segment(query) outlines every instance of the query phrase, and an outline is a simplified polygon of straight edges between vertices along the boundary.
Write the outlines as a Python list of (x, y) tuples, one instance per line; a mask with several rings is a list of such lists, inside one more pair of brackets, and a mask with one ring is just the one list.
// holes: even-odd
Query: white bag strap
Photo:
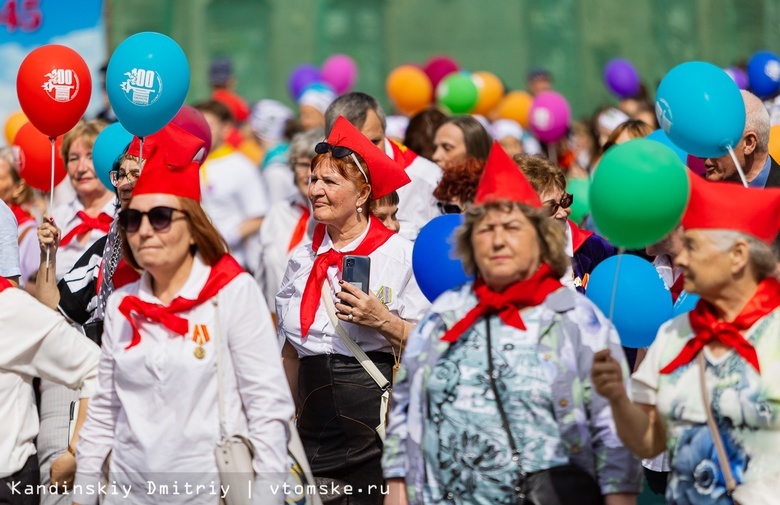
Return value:
[(225, 415), (223, 374), (222, 367), (222, 356), (221, 333), (219, 325), (219, 316), (218, 295), (215, 295), (211, 300), (215, 310), (214, 327), (217, 361), (216, 359), (218, 394), (218, 405), (220, 429), (220, 444), (226, 443), (227, 435)]

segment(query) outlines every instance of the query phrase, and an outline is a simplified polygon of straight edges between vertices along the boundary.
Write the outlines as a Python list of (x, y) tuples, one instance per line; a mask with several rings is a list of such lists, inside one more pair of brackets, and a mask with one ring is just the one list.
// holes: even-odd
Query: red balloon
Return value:
[(459, 67), (456, 61), (446, 56), (438, 56), (430, 58), (423, 69), (430, 79), (434, 89), (437, 87), (440, 81), (450, 74), (459, 71)]
[(175, 124), (189, 133), (204, 141), (205, 145), (205, 152), (201, 158), (201, 162), (207, 157), (210, 151), (212, 143), (211, 130), (205, 118), (201, 112), (190, 106), (184, 105), (170, 122)]
[(17, 94), (22, 109), (32, 124), (41, 132), (50, 137), (60, 136), (72, 129), (81, 118), (89, 105), (92, 88), (92, 82), (89, 70), (83, 58), (73, 50), (62, 45), (48, 44), (33, 50), (23, 61), (17, 74)]
[[(51, 190), (51, 147), (50, 138), (36, 129), (31, 122), (21, 127), (14, 140), (14, 150), (20, 175), (30, 186), (47, 193)], [(62, 137), (57, 137), (55, 144), (55, 157), (54, 184), (56, 185), (64, 179), (67, 174), (60, 152), (62, 144)]]

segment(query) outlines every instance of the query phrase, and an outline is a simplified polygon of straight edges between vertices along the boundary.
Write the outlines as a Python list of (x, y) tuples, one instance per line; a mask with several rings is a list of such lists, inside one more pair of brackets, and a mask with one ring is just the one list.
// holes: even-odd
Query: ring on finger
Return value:
[(353, 321), (353, 315), (351, 312), (348, 316), (348, 319), (350, 322)]

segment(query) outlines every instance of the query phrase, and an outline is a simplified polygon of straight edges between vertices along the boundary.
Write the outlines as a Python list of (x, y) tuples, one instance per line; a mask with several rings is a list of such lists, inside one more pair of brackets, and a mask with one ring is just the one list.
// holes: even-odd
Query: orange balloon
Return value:
[(433, 87), (429, 78), (423, 70), (411, 65), (404, 65), (397, 68), (390, 73), (386, 81), (386, 91), (388, 96), (400, 113), (411, 116), (428, 106), (431, 102), (433, 98)]
[(780, 124), (771, 127), (770, 131), (769, 146), (768, 145), (769, 154), (776, 160), (780, 160)]
[(484, 71), (472, 73), (471, 77), (478, 90), (478, 99), (473, 111), (474, 114), (488, 115), (500, 103), (505, 91), (503, 84), (499, 78), (494, 74)]
[(9, 146), (13, 145), (14, 140), (20, 128), (29, 121), (24, 113), (20, 110), (10, 115), (6, 121), (4, 131), (8, 147)]
[(527, 129), (529, 127), (530, 111), (533, 100), (532, 96), (528, 93), (524, 91), (512, 91), (506, 95), (498, 106), (497, 114), (499, 118), (506, 119), (511, 119), (517, 121), (522, 127)]

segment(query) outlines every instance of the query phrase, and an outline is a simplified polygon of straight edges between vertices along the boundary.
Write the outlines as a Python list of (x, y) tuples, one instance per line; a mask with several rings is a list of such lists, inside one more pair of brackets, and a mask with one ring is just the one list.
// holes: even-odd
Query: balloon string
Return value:
[(732, 147), (730, 145), (726, 147), (733, 161), (739, 174), (741, 180), (745, 188), (749, 186), (744, 172), (734, 152)]
[[(48, 209), (48, 213), (51, 213), (53, 208), (54, 191), (55, 185), (55, 157), (56, 153), (55, 144), (55, 138), (50, 136), (51, 154), (51, 172), (49, 202)], [(46, 266), (45, 279), (48, 283), (49, 277), (49, 271), (51, 264), (51, 247), (47, 247), (46, 252)]]
[(139, 137), (139, 174), (140, 174), (143, 168), (143, 155), (144, 137)]
[[(615, 275), (613, 282), (608, 317), (609, 324), (614, 326), (613, 321), (618, 285), (619, 276), (622, 259), (625, 252), (625, 247), (619, 247)], [(607, 341), (605, 344), (605, 348), (609, 349), (609, 331), (607, 334)]]

